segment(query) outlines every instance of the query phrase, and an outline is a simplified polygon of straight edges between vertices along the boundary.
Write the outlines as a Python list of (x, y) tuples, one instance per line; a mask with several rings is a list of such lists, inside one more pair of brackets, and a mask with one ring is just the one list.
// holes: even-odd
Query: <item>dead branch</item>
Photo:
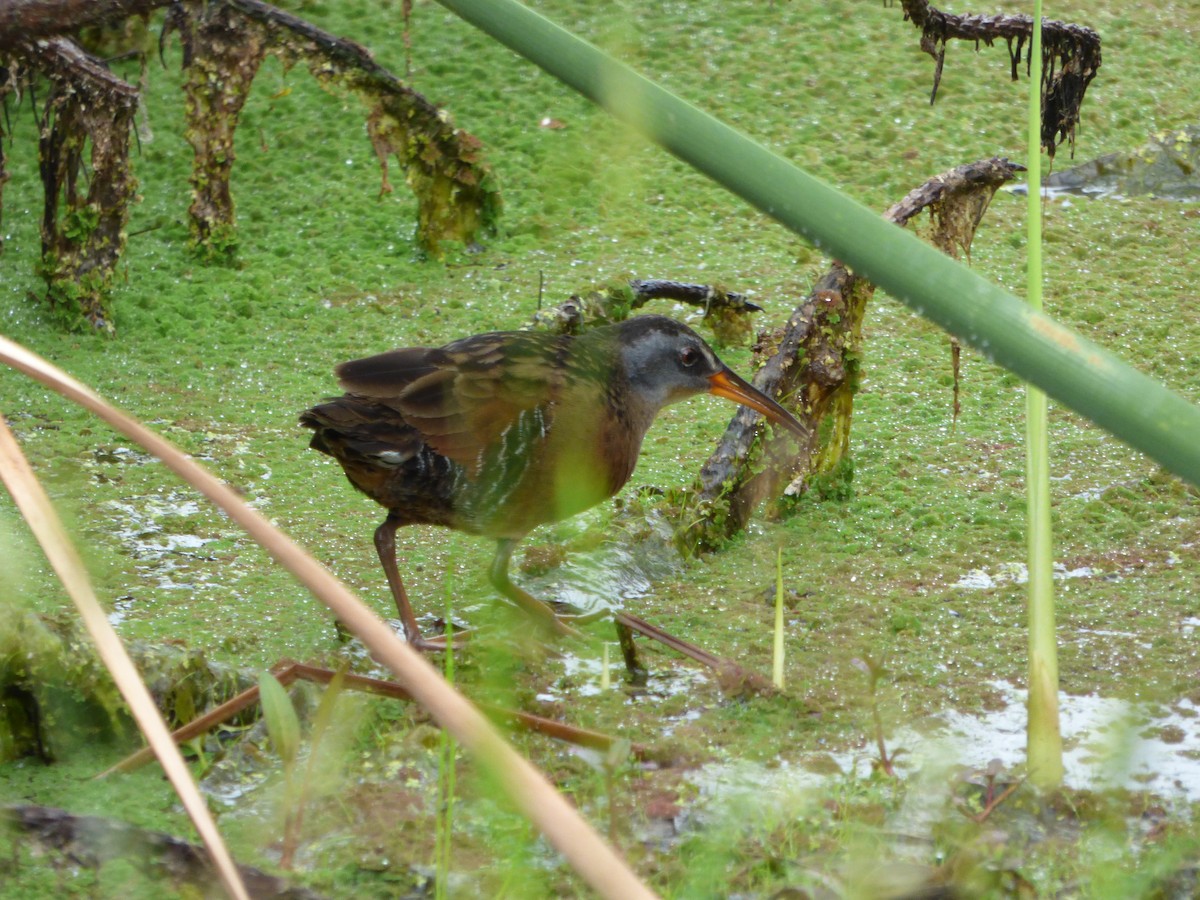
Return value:
[(7, 169), (4, 147), (6, 134), (5, 127), (8, 123), (8, 95), (17, 92), (20, 77), (16, 69), (18, 64), (15, 55), (9, 60), (0, 59), (0, 254), (4, 248), (3, 214), (3, 191), (5, 183), (9, 180), (10, 174)]
[(611, 286), (576, 295), (558, 306), (536, 312), (531, 326), (561, 333), (575, 334), (589, 326), (623, 320), (633, 311), (653, 299), (671, 299), (704, 309), (706, 322), (713, 330), (720, 342), (727, 344), (734, 343), (749, 335), (751, 329), (746, 314), (763, 310), (739, 293), (728, 291), (719, 286), (696, 284), (657, 279), (629, 281), (626, 285)]
[(0, 51), (7, 51), (43, 38), (68, 34), (83, 26), (103, 24), (138, 15), (145, 15), (158, 8), (168, 5), (171, 0), (5, 0), (0, 6)]
[(957, 167), (931, 179), (912, 191), (884, 213), (884, 219), (904, 227), (923, 210), (929, 209), (934, 227), (928, 240), (949, 256), (957, 258), (959, 249), (969, 258), (969, 250), (975, 231), (998, 188), (1026, 169), (1004, 158), (995, 157), (990, 159)]
[[(1101, 42), (1098, 34), (1088, 27), (1042, 19), (1043, 68), (1042, 73), (1042, 145), (1052, 159), (1063, 140), (1069, 141), (1073, 156), (1075, 132), (1085, 91), (1101, 65)], [(905, 18), (922, 31), (920, 47), (936, 61), (930, 103), (935, 101), (942, 74), (947, 41), (953, 38), (991, 46), (995, 40), (1003, 39), (1008, 45), (1012, 80), (1017, 80), (1019, 64), (1024, 50), (1027, 73), (1032, 34), (1032, 18), (1024, 15), (961, 16), (945, 13), (929, 5), (928, 0), (901, 0)]]
[(704, 309), (704, 321), (712, 330), (718, 342), (724, 345), (747, 344), (752, 333), (748, 313), (761, 312), (761, 307), (746, 300), (742, 294), (729, 291), (718, 285), (699, 285), (657, 280), (642, 280), (629, 283), (640, 306), (651, 299), (671, 299)]
[[(754, 385), (786, 406), (808, 427), (811, 442), (797, 451), (790, 435), (768, 435), (759, 414), (739, 408), (684, 503), (686, 519), (679, 529), (679, 543), (687, 551), (711, 549), (744, 528), (755, 508), (764, 500), (796, 497), (806, 490), (841, 491), (852, 476), (849, 448), (851, 419), (862, 354), (861, 327), (874, 285), (835, 262), (781, 329), (760, 333), (755, 356), (765, 360), (753, 379)], [(1003, 159), (995, 158), (953, 169), (926, 182), (887, 211), (885, 218), (903, 227), (925, 208), (930, 211), (933, 231), (930, 241), (952, 255), (959, 248), (966, 250), (994, 192), (1023, 168)]]
[[(609, 751), (619, 739), (603, 733), (486, 702), (481, 701), (476, 704), (495, 723), (520, 728), (580, 747), (603, 751)], [(253, 682), (250, 687), (177, 728), (171, 738), (179, 745), (200, 738), (220, 725), (231, 721), (260, 705), (259, 686)], [(284, 658), (271, 667), (271, 674), (286, 688), (299, 681), (328, 686), (339, 674), (334, 670), (301, 663)], [(345, 689), (406, 702), (414, 700), (412, 695), (398, 682), (343, 672), (341, 678)], [(119, 772), (131, 772), (153, 761), (155, 757), (152, 748), (145, 746), (96, 776), (100, 779)], [(637, 758), (645, 758), (648, 749), (642, 744), (632, 744), (629, 751)], [(630, 618), (630, 622), (658, 631), (641, 620)]]

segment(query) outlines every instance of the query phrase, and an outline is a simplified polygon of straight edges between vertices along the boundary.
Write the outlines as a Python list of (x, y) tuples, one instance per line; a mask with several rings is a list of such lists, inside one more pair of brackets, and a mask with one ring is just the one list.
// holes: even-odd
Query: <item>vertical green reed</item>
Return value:
[[(1063, 776), (1062, 748), (1057, 699), (1058, 679), (1055, 631), (1052, 528), (1049, 479), (1046, 393), (1031, 385), (1026, 385), (1026, 469), (1028, 577), (1028, 645), (1029, 649), (1027, 759), (1031, 782), (1045, 790), (1059, 787)], [(1027, 301), (1036, 312), (1042, 312), (1041, 151), (1042, 1), (1035, 0), (1030, 55), (1028, 122), (1028, 163)]]

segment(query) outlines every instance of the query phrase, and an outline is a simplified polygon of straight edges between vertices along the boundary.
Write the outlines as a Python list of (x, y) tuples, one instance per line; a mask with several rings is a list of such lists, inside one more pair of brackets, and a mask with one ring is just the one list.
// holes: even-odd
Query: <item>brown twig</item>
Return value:
[[(494, 721), (515, 724), (528, 730), (579, 746), (607, 752), (618, 739), (605, 734), (527, 713), (481, 702), (478, 706)], [(258, 702), (259, 692), (255, 685), (171, 733), (175, 743), (180, 744), (200, 736)], [(333, 670), (284, 659), (271, 668), (271, 674), (285, 687), (298, 680), (304, 680), (327, 686), (338, 673)], [(411, 701), (414, 697), (397, 682), (348, 673), (342, 676), (342, 687), (404, 701)], [(115, 773), (132, 771), (152, 760), (153, 755), (149, 748), (142, 748), (95, 777), (103, 778)], [(646, 750), (639, 745), (634, 745), (634, 755), (641, 756)]]

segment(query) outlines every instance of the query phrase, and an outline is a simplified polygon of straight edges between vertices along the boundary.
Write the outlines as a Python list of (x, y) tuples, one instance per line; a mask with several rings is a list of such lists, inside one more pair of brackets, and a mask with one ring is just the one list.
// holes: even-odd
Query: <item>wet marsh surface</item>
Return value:
[[(646, 646), (647, 686), (625, 685), (611, 624), (590, 624), (582, 641), (543, 645), (494, 599), (485, 577), (492, 546), (458, 534), (412, 528), (399, 534), (401, 562), (419, 613), (480, 628), (455, 661), (455, 680), (471, 696), (629, 738), (645, 754), (611, 763), (527, 733), (513, 738), (619, 846), (653, 887), (667, 896), (895, 896), (947, 884), (969, 895), (1186, 896), (1195, 885), (1194, 807), (1200, 795), (1200, 495), (1072, 412), (1050, 407), (1061, 683), (1070, 793), (1047, 807), (1022, 788), (983, 822), (973, 821), (989, 793), (1021, 778), (1025, 659), (1023, 386), (978, 354), (964, 352), (962, 415), (953, 423), (948, 338), (889, 297), (876, 296), (866, 317), (864, 383), (855, 403), (853, 496), (805, 500), (784, 520), (759, 519), (721, 552), (685, 562), (670, 551), (658, 498), (694, 478), (732, 412), (715, 398), (669, 408), (648, 436), (637, 473), (618, 501), (531, 536), (514, 559), (514, 581), (588, 609), (615, 603), (714, 652), (769, 673), (776, 556), (783, 550), (787, 691), (775, 697), (727, 697), (710, 675), (668, 651)], [(423, 262), (411, 243), (416, 204), (402, 188), (383, 198), (356, 101), (322, 93), (306, 73), (265, 63), (243, 116), (233, 181), (242, 241), (235, 264), (207, 267), (185, 251), (190, 151), (183, 139), (178, 44), (148, 74), (148, 140), (135, 161), (142, 200), (133, 210), (114, 340), (60, 333), (34, 299), (40, 197), (29, 108), (14, 115), (0, 262), (0, 331), (40, 352), (201, 459), (387, 616), (395, 615), (370, 540), (383, 512), (348, 487), (336, 463), (308, 450), (297, 412), (335, 391), (333, 365), (364, 354), (526, 324), (544, 276), (547, 302), (636, 276), (713, 282), (747, 294), (781, 322), (828, 260), (433, 4), (416, 4), (411, 83), (482, 140), (505, 191), (504, 230), (481, 251)], [(679, 4), (630, 8), (550, 2), (537, 8), (879, 211), (933, 174), (982, 156), (1023, 154), (1024, 82), (1010, 84), (1005, 50), (951, 45), (936, 107), (927, 105), (933, 66), (898, 9), (861, 3)], [(128, 641), (177, 645), (251, 674), (285, 657), (373, 672), (361, 647), (341, 641), (330, 614), (163, 467), (44, 389), (0, 371), (0, 405), (77, 538), (113, 620)], [(1187, 201), (1050, 197), (1044, 215), (1047, 311), (1194, 401), (1200, 401), (1197, 208)], [(344, 694), (320, 756), (293, 878), (328, 896), (407, 896), (432, 877), (442, 737), (417, 708)], [(1154, 133), (1193, 125), (1200, 13), (1187, 3), (1133, 11), (1074, 2), (1046, 12), (1099, 30), (1106, 59), (1084, 105), (1075, 162), (1140, 147)], [(88, 730), (61, 707), (55, 766), (28, 759), (0, 762), (0, 802), (45, 804), (187, 835), (165, 783), (150, 770), (97, 783), (87, 780), (136, 745), (133, 737)], [(583, 896), (587, 892), (460, 753), (450, 896)], [(208, 742), (197, 765), (238, 858), (268, 869), (278, 862), (283, 781), (261, 726), (243, 725), (223, 744)], [(66, 601), (7, 498), (0, 498), (0, 594), (14, 612), (56, 613)], [(0, 878), (12, 895), (154, 893), (153, 880), (124, 870), (41, 866), (28, 846)], [(405, 68), (398, 4), (301, 2), (293, 11), (365, 45), (394, 72)], [(1001, 192), (978, 232), (971, 265), (1019, 294), (1024, 283), (1024, 198)], [(898, 779), (877, 774), (873, 709), (897, 758)], [(869, 658), (886, 667), (874, 696), (856, 660)], [(731, 346), (721, 356), (748, 376), (749, 349)], [(613, 669), (602, 688), (604, 643)], [(311, 712), (317, 692), (296, 693)]]

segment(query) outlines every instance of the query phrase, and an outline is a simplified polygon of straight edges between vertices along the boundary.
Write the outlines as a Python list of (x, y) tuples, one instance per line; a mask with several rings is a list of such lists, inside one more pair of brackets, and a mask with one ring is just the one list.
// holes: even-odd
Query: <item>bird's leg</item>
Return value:
[(410, 644), (417, 644), (422, 638), (420, 630), (406, 592), (396, 561), (395, 533), (400, 524), (399, 520), (389, 515), (373, 534), (376, 550), (395, 601), (405, 634), (406, 638)]
[(632, 628), (627, 624), (619, 620), (615, 620), (615, 625), (619, 642), (630, 681), (634, 686), (645, 686), (648, 681), (648, 672), (639, 661)]
[(506, 598), (513, 602), (532, 618), (538, 621), (557, 634), (578, 637), (579, 633), (564, 622), (549, 605), (536, 598), (511, 582), (508, 572), (511, 556), (518, 542), (516, 539), (498, 539), (497, 551), (489, 569), (488, 578), (493, 587)]
[(395, 532), (402, 523), (397, 517), (390, 515), (375, 531), (374, 540), (378, 555), (396, 604), (406, 638), (409, 644), (418, 649), (425, 650), (445, 650), (448, 638), (444, 636), (434, 638), (426, 638), (422, 635), (397, 566), (395, 543)]

